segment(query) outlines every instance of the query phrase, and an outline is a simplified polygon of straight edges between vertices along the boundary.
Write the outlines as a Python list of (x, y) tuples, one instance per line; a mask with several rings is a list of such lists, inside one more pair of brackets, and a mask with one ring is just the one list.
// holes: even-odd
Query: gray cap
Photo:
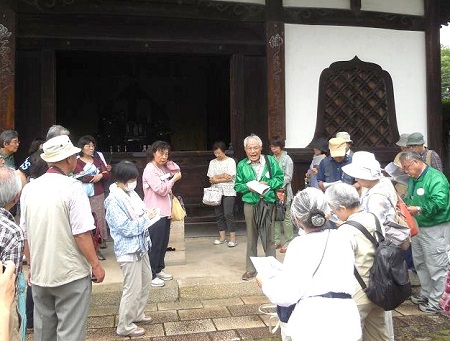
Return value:
[(397, 146), (401, 147), (405, 147), (407, 146), (407, 142), (408, 140), (409, 134), (405, 133), (406, 134), (401, 134), (398, 141), (396, 143)]
[(337, 138), (341, 138), (345, 140), (346, 143), (353, 143), (353, 142), (350, 137), (350, 134), (348, 132), (342, 131), (343, 132), (338, 132), (335, 137)]
[(424, 138), (422, 134), (419, 132), (415, 132), (411, 134), (408, 137), (406, 145), (421, 145), (425, 144)]

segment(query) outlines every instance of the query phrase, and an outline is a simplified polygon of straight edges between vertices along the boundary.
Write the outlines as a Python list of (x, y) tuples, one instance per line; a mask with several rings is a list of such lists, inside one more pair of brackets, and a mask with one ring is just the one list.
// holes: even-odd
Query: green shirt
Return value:
[[(251, 180), (262, 181), (266, 182), (271, 189), (263, 196), (263, 200), (269, 203), (274, 203), (276, 198), (275, 193), (276, 190), (282, 187), (284, 178), (283, 172), (275, 158), (269, 155), (266, 155), (270, 164), (272, 177), (270, 177), (267, 163), (264, 167), (261, 178), (257, 180), (257, 176), (251, 164), (250, 160), (246, 158), (240, 161), (237, 166), (235, 186), (234, 187), (236, 191), (242, 193), (242, 201), (253, 205), (258, 203), (260, 199), (260, 195), (249, 190), (246, 184)], [(264, 159), (264, 155), (261, 154), (260, 159)]]
[(414, 216), (418, 223), (419, 227), (429, 227), (438, 225), (450, 221), (449, 187), (449, 184), (447, 179), (443, 173), (429, 166), (427, 166), (420, 176), (416, 179), (411, 177), (409, 179), (407, 191), (404, 201), (408, 206), (418, 206), (422, 208), (422, 212)]
[(5, 165), (11, 167), (11, 168), (15, 168), (15, 162), (13, 154), (9, 155), (4, 154), (0, 148), (0, 155), (5, 161)]

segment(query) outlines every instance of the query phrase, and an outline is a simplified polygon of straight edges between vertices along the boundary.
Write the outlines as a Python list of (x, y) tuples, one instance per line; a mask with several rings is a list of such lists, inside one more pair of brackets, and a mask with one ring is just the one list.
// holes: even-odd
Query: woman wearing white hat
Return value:
[[(396, 212), (395, 207), (397, 203), (397, 194), (394, 187), (389, 179), (382, 176), (380, 164), (375, 158), (374, 154), (364, 151), (358, 151), (353, 154), (352, 163), (343, 167), (343, 171), (354, 178), (361, 185), (363, 194), (360, 199), (360, 208), (367, 212), (371, 212), (377, 216), (380, 222), (384, 225), (386, 237), (394, 243), (400, 245), (409, 239), (409, 229), (402, 230), (388, 226), (390, 221), (395, 221)], [(386, 312), (385, 317), (385, 321), (386, 331), (390, 340), (394, 340), (394, 336), (392, 318), (392, 312)]]
[(409, 230), (401, 230), (389, 226), (389, 222), (395, 221), (396, 214), (397, 194), (394, 187), (389, 179), (384, 177), (381, 172), (381, 168), (379, 163), (375, 158), (374, 154), (364, 151), (359, 151), (354, 153), (352, 163), (347, 165), (342, 168), (345, 173), (355, 178), (356, 180), (363, 188), (360, 200), (361, 208), (368, 212), (374, 213), (385, 227), (387, 238), (391, 240), (398, 245), (402, 244), (409, 236)]

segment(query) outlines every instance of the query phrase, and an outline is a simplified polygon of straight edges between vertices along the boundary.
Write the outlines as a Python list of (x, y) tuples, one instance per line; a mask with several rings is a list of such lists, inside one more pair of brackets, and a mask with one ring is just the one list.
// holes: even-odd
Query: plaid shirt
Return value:
[(16, 274), (20, 273), (22, 269), (22, 265), (24, 250), (24, 235), (22, 229), (16, 224), (14, 219), (10, 212), (3, 208), (0, 208), (0, 261), (4, 262), (10, 260), (14, 262), (16, 269)]
[[(127, 254), (147, 252), (151, 246), (151, 242), (148, 230), (150, 223), (150, 219), (146, 213), (142, 210), (140, 211), (137, 205), (134, 205), (137, 213), (138, 211), (141, 216), (134, 218), (132, 217), (121, 197), (116, 194), (114, 190), (111, 190), (110, 195), (105, 199), (106, 219), (109, 226), (111, 235), (114, 241), (114, 251), (117, 259)], [(142, 202), (142, 207), (146, 207), (136, 192), (130, 191), (124, 195), (132, 196), (136, 202)]]
[[(424, 148), (424, 151), (421, 153), (419, 153), (423, 162), (424, 162), (436, 169), (442, 172), (443, 172), (443, 169), (441, 160), (438, 154), (433, 150), (429, 150), (428, 148)], [(427, 161), (427, 155), (428, 151), (431, 151), (430, 162), (429, 164)]]

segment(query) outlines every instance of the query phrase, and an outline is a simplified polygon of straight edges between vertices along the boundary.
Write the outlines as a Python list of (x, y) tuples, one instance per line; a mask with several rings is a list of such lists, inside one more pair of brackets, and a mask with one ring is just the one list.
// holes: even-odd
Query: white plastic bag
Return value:
[(212, 206), (218, 206), (221, 204), (222, 198), (222, 192), (219, 188), (211, 186), (212, 187), (204, 188), (204, 193), (202, 201), (205, 205)]

